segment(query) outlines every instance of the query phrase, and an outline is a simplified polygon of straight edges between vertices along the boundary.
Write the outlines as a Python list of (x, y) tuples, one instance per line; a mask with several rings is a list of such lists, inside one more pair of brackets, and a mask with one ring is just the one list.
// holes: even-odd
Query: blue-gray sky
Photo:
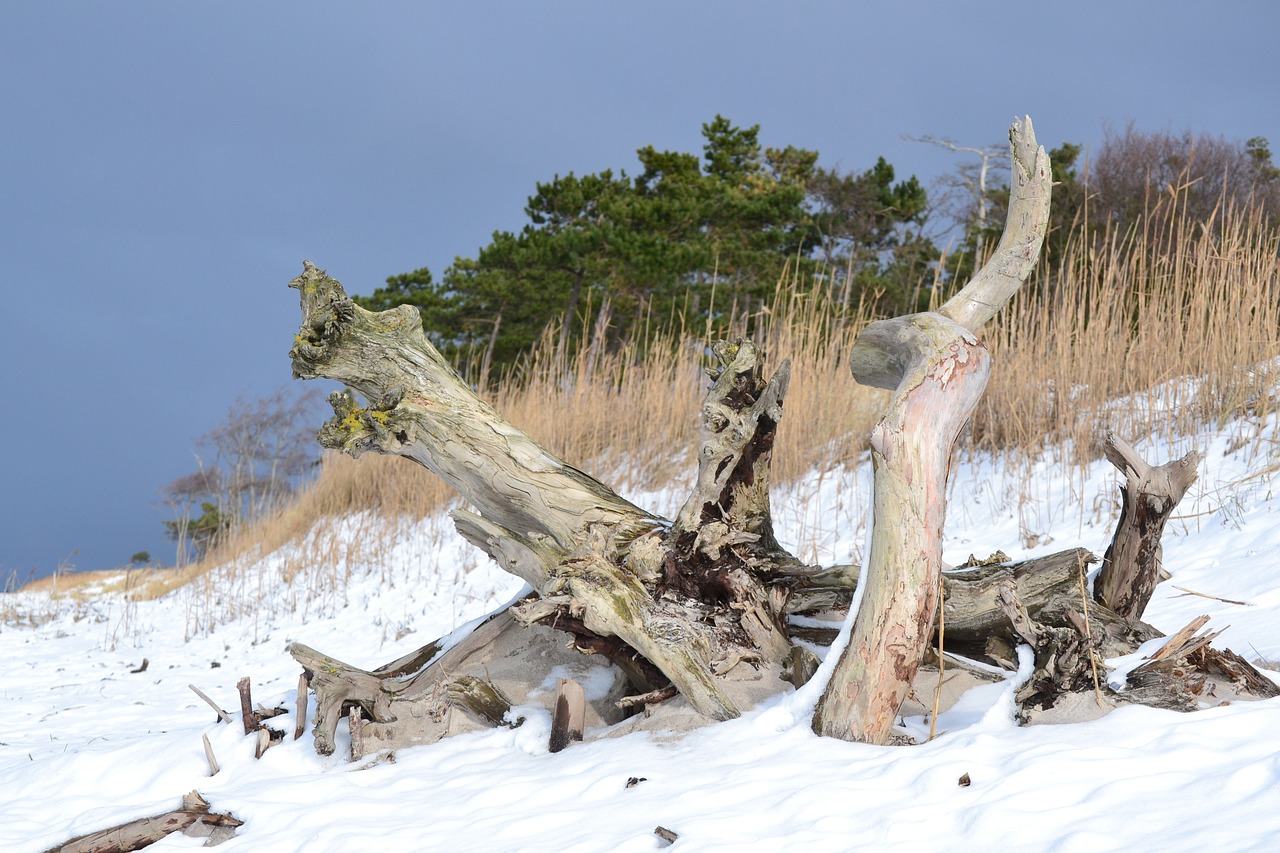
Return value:
[(389, 275), (427, 265), (438, 274), (457, 255), (472, 255), (495, 229), (516, 229), (535, 182), (559, 174), (635, 167), (634, 150), (644, 145), (698, 152), (700, 125), (720, 112), (741, 125), (761, 124), (762, 143), (816, 148), (825, 164), (865, 170), (880, 156), (927, 182), (957, 165), (955, 157), (902, 135), (946, 135), (968, 145), (998, 143), (1014, 115), (1031, 114), (1042, 143), (1100, 143), (1106, 125), (1280, 139), (1280, 4), (1273, 2), (902, 2), (473, 2), (11, 2), (0, 7), (0, 434), (0, 576), (48, 573), (64, 561), (85, 570), (121, 566), (139, 549), (171, 561), (157, 490), (194, 467), (193, 441), (221, 421), (237, 396), (262, 396), (291, 381), (287, 351), (299, 320), (295, 293), (285, 286), (310, 258), (358, 293), (368, 293)]

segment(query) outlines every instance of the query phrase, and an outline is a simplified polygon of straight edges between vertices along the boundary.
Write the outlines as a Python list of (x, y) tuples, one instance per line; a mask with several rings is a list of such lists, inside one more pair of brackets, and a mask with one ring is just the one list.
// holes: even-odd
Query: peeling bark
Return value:
[[(867, 345), (881, 337), (893, 340), (893, 352), (902, 359), (899, 389), (872, 434), (871, 456), (874, 469), (873, 533), (863, 582), (867, 584), (850, 642), (842, 654), (814, 717), (815, 730), (820, 734), (887, 744), (898, 712), (931, 639), (941, 572), (941, 538), (945, 512), (945, 489), (954, 442), (976, 406), (989, 375), (990, 359), (985, 349), (963, 327), (940, 315), (927, 314), (874, 324), (858, 341)], [(894, 375), (875, 373), (857, 378), (877, 382), (892, 379)]]

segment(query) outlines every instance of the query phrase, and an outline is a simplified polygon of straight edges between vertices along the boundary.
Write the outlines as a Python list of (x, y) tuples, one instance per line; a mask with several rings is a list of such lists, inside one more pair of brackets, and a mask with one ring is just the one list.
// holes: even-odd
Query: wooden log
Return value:
[(422, 334), (420, 315), (409, 305), (374, 314), (354, 304), (337, 281), (306, 261), (303, 274), (289, 284), (300, 291), (303, 322), (290, 351), (295, 378), (330, 377), (360, 391), (372, 404), (361, 408), (344, 393), (330, 396), (335, 415), (319, 434), (322, 445), (356, 456), (367, 451), (400, 455), (426, 466), (453, 487), (490, 523), (524, 538), (540, 538), (566, 555), (582, 545), (587, 528), (598, 523), (612, 527), (622, 543), (661, 523), (661, 519), (631, 504), (597, 481), (548, 452), (477, 397)]
[(1009, 621), (999, 605), (998, 598), (1002, 585), (1011, 585), (1032, 616), (1058, 598), (1074, 596), (1080, 569), (1098, 561), (1097, 557), (1086, 549), (1073, 548), (1052, 554), (1015, 563), (990, 565), (949, 571), (943, 576), (944, 602), (948, 647), (973, 655), (981, 651), (991, 637), (999, 637), (1007, 641), (1015, 639)]
[(309, 680), (305, 671), (299, 675), (296, 697), (296, 719), (293, 739), (297, 740), (302, 736), (305, 726), (309, 693)]
[[(889, 741), (896, 716), (931, 638), (941, 571), (941, 538), (945, 512), (945, 492), (954, 442), (977, 404), (990, 372), (990, 356), (973, 335), (950, 319), (933, 313), (874, 323), (860, 335), (854, 350), (854, 370), (859, 382), (885, 387), (891, 380), (898, 389), (870, 438), (874, 485), (872, 538), (862, 582), (867, 584), (848, 647), (842, 653), (815, 714), (814, 727), (819, 734), (883, 744)], [(859, 347), (892, 354), (891, 360), (868, 359), (872, 373), (859, 373)]]
[(449, 703), (466, 709), (494, 726), (505, 725), (506, 717), (512, 706), (511, 702), (497, 687), (487, 680), (470, 676), (461, 676), (450, 681), (446, 688)]
[(1133, 448), (1109, 430), (1102, 446), (1107, 459), (1125, 475), (1126, 481), (1120, 488), (1122, 499), (1121, 516), (1094, 585), (1096, 599), (1118, 614), (1130, 618), (1140, 618), (1149, 602), (1162, 571), (1162, 547), (1160, 542), (1167, 520), (1196, 478), (1196, 468), (1201, 458), (1200, 452), (1192, 451), (1180, 459), (1154, 467), (1145, 462)]
[[(456, 489), (476, 510), (452, 513), (460, 533), (547, 598), (569, 597), (569, 610), (593, 635), (617, 637), (659, 669), (701, 713), (719, 720), (739, 714), (711, 671), (716, 661), (755, 657), (778, 665), (791, 648), (781, 618), (786, 592), (767, 590), (766, 576), (774, 566), (799, 563), (774, 540), (768, 505), (768, 465), (788, 375), (786, 364), (764, 383), (759, 352), (747, 341), (718, 348), (721, 368), (705, 409), (699, 485), (676, 526), (631, 504), (600, 483), (547, 452), (476, 397), (423, 336), (417, 312), (406, 306), (375, 314), (353, 305), (338, 282), (308, 262), (291, 285), (300, 291), (303, 323), (291, 351), (295, 376), (334, 378), (361, 392), (371, 403), (361, 408), (345, 393), (330, 396), (335, 415), (320, 433), (321, 444), (355, 456), (370, 450), (401, 455), (428, 467)], [(342, 707), (322, 698), (317, 692), (327, 731)], [(352, 695), (367, 697), (382, 689), (367, 679)], [(343, 664), (352, 684), (361, 677)], [(381, 723), (380, 709), (364, 706)], [(323, 734), (316, 746), (329, 746)]]
[[(291, 644), (287, 650), (302, 666), (316, 695), (317, 705), (313, 731), (316, 751), (323, 755), (333, 754), (336, 724), (346, 709), (358, 704), (371, 719), (385, 723), (395, 719), (390, 710), (391, 699), (396, 696), (427, 692), (439, 672), (447, 672), (453, 665), (490, 641), (514, 622), (509, 610), (502, 610), (490, 616), (466, 637), (442, 654), (436, 654), (439, 640), (373, 671), (362, 670), (302, 644)], [(407, 661), (424, 660), (430, 661), (416, 671), (405, 673)]]
[(774, 538), (769, 495), (769, 475), (772, 450), (790, 377), (790, 361), (784, 361), (767, 383), (763, 379), (763, 354), (750, 341), (740, 340), (734, 343), (718, 342), (712, 348), (719, 365), (713, 370), (714, 381), (702, 406), (696, 486), (677, 515), (671, 531), (672, 537), (704, 535), (708, 522), (722, 522), (730, 532), (746, 535), (733, 544), (751, 545), (751, 550), (779, 566), (800, 564)]
[(712, 672), (715, 643), (713, 627), (703, 623), (699, 609), (695, 608), (689, 613), (681, 613), (678, 602), (666, 607), (659, 607), (637, 579), (594, 551), (589, 550), (580, 557), (563, 565), (560, 576), (588, 629), (596, 633), (619, 637), (662, 671), (699, 712), (715, 720), (736, 718), (740, 712), (718, 683)]
[(640, 695), (626, 696), (616, 702), (616, 706), (622, 709), (627, 709), (639, 706), (646, 706), (663, 702), (678, 694), (674, 686), (669, 686)]

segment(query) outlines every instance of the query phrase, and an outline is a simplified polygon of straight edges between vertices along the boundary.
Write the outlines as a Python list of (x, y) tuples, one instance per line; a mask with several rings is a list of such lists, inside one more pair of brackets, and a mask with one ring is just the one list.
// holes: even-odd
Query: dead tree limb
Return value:
[[(701, 713), (718, 720), (740, 713), (713, 672), (716, 662), (747, 652), (778, 661), (791, 649), (780, 619), (786, 596), (767, 593), (763, 579), (775, 564), (796, 563), (773, 539), (767, 497), (767, 468), (787, 377), (786, 366), (765, 383), (757, 349), (747, 341), (720, 349), (718, 376), (705, 409), (699, 485), (676, 526), (625, 501), (603, 485), (544, 450), (475, 396), (424, 337), (417, 312), (406, 306), (376, 314), (352, 304), (339, 283), (309, 263), (291, 285), (300, 291), (304, 320), (291, 351), (296, 377), (323, 376), (345, 382), (374, 402), (364, 408), (342, 393), (330, 397), (336, 414), (320, 433), (321, 444), (355, 455), (370, 450), (401, 455), (425, 465), (452, 485), (478, 511), (453, 513), (459, 531), (509, 571), (529, 582), (543, 599), (564, 599), (566, 612), (596, 636), (617, 637), (658, 668)], [(710, 618), (712, 611), (724, 611), (725, 598), (734, 604), (732, 625)], [(376, 705), (376, 697), (365, 696), (361, 704)], [(320, 700), (330, 716), (335, 703)]]
[[(848, 647), (842, 654), (815, 715), (815, 729), (821, 734), (878, 743), (888, 742), (895, 719), (932, 635), (940, 572), (942, 527), (945, 516), (945, 488), (953, 444), (978, 402), (990, 371), (990, 357), (974, 337), (953, 321), (939, 315), (926, 314), (872, 325), (859, 337), (859, 344), (901, 358), (901, 372), (894, 384), (899, 388), (872, 434), (871, 453), (874, 470), (873, 531), (863, 582), (867, 584)], [(861, 383), (884, 385), (893, 375), (856, 374)]]
[[(661, 520), (619, 497), (605, 486), (546, 451), (476, 396), (425, 338), (417, 310), (406, 305), (376, 314), (354, 305), (337, 281), (306, 261), (303, 274), (290, 283), (300, 291), (304, 322), (290, 351), (295, 378), (333, 378), (361, 392), (372, 404), (363, 408), (342, 393), (330, 396), (336, 414), (318, 436), (322, 445), (356, 456), (369, 450), (404, 456), (430, 469), (461, 493), (489, 523), (511, 532), (518, 541), (537, 543), (566, 555), (584, 544), (587, 530), (595, 524), (611, 528), (621, 542), (654, 528)], [(538, 577), (525, 578), (537, 586)]]

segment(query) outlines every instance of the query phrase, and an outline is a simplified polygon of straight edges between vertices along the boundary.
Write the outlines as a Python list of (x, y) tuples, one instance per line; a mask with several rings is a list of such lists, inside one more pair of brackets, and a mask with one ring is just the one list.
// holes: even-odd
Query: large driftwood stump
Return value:
[[(717, 720), (741, 713), (723, 674), (745, 662), (780, 672), (780, 661), (791, 649), (782, 611), (792, 579), (784, 570), (800, 566), (774, 539), (768, 503), (768, 468), (787, 383), (786, 364), (766, 382), (760, 352), (748, 341), (718, 347), (715, 380), (704, 407), (698, 486), (674, 524), (632, 505), (592, 478), (545, 451), (476, 396), (425, 340), (417, 313), (407, 306), (375, 315), (351, 303), (339, 283), (309, 263), (292, 286), (300, 290), (304, 321), (291, 352), (297, 377), (323, 376), (344, 382), (374, 402), (363, 408), (343, 393), (330, 397), (336, 415), (319, 434), (322, 445), (356, 455), (369, 450), (400, 455), (426, 466), (450, 483), (475, 508), (452, 513), (461, 534), (536, 589), (538, 600), (519, 607), (514, 615), (525, 625), (543, 623), (571, 633), (580, 649), (606, 653), (628, 676), (638, 694), (673, 684), (698, 712)], [(332, 730), (342, 709), (358, 703), (374, 722), (388, 722), (390, 696), (406, 692), (396, 679), (342, 665), (330, 674), (321, 666), (314, 681), (319, 707), (318, 747), (332, 750)], [(311, 653), (295, 650), (309, 670), (313, 672)]]
[(607, 683), (587, 671), (593, 664), (610, 668), (613, 687), (582, 698), (580, 723), (591, 729), (660, 702), (665, 714), (689, 714), (704, 722), (730, 719), (768, 696), (801, 684), (814, 673), (813, 628), (792, 625), (802, 614), (842, 615), (859, 581), (867, 586), (852, 634), (814, 719), (818, 732), (883, 744), (930, 644), (941, 589), (950, 645), (989, 662), (1011, 666), (1016, 643), (1029, 642), (1038, 654), (1034, 698), (1081, 690), (1079, 661), (1133, 648), (1155, 630), (1098, 606), (1082, 617), (1072, 603), (1092, 555), (1078, 550), (1013, 566), (988, 566), (942, 576), (940, 541), (953, 444), (985, 387), (990, 359), (975, 334), (1016, 290), (1034, 263), (1047, 220), (1049, 168), (1028, 120), (1011, 128), (1014, 185), (1005, 236), (992, 260), (940, 311), (872, 323), (860, 336), (850, 359), (856, 380), (895, 392), (872, 438), (875, 479), (874, 519), (867, 567), (806, 567), (773, 536), (768, 486), (771, 453), (788, 389), (788, 363), (766, 378), (763, 355), (750, 341), (716, 344), (711, 386), (702, 409), (696, 487), (672, 522), (634, 505), (598, 481), (543, 449), (474, 394), (423, 336), (418, 313), (406, 306), (375, 314), (353, 304), (339, 283), (309, 262), (291, 285), (300, 291), (303, 321), (291, 351), (295, 376), (335, 378), (363, 396), (332, 394), (333, 416), (318, 436), (324, 446), (357, 456), (366, 451), (399, 455), (430, 468), (470, 505), (451, 514), (462, 535), (532, 587), (531, 595), (479, 625), (469, 635), (435, 643), (370, 671), (301, 645), (291, 647), (316, 694), (315, 747), (324, 754), (335, 751), (338, 720), (351, 716), (352, 756), (431, 740), (476, 726), (519, 725), (519, 706), (556, 700), (541, 684), (555, 667), (569, 670), (580, 684)]
[(943, 316), (926, 314), (871, 325), (859, 338), (859, 345), (885, 346), (875, 352), (891, 351), (904, 361), (899, 376), (862, 373), (858, 380), (883, 387), (891, 381), (898, 390), (872, 434), (871, 451), (874, 472), (873, 530), (867, 566), (863, 573), (867, 585), (849, 644), (842, 655), (814, 718), (818, 733), (885, 744), (932, 636), (942, 564), (942, 530), (945, 517), (945, 489), (954, 442), (976, 406), (989, 376), (990, 360), (986, 350), (962, 327)]
[(1011, 127), (1012, 182), (1008, 224), (995, 254), (973, 280), (935, 314), (926, 313), (872, 323), (859, 335), (851, 357), (851, 370), (858, 383), (896, 391), (871, 437), (875, 495), (869, 559), (864, 574), (867, 586), (848, 647), (844, 650), (815, 714), (814, 729), (821, 734), (885, 744), (933, 632), (942, 564), (941, 547), (946, 487), (954, 444), (984, 392), (990, 368), (989, 356), (974, 335), (1018, 289), (1034, 267), (1047, 226), (1051, 179), (1047, 154), (1036, 142), (1030, 118)]

